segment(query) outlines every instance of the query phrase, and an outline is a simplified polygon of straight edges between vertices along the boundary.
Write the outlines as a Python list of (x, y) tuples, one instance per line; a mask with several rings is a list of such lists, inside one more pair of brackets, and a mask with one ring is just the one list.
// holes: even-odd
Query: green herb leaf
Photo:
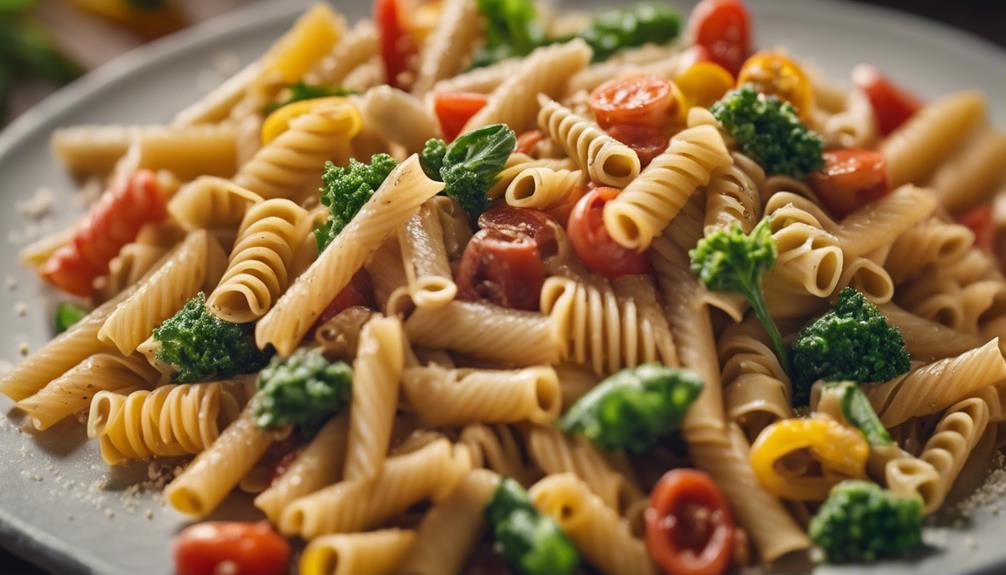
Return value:
[(67, 330), (86, 316), (89, 312), (85, 309), (69, 302), (62, 302), (58, 304), (54, 317), (54, 321), (57, 332), (61, 333)]

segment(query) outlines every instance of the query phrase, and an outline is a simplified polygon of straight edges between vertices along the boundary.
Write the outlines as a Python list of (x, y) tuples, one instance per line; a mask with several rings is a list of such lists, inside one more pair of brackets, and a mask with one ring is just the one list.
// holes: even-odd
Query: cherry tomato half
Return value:
[(735, 526), (728, 503), (719, 488), (707, 474), (693, 469), (675, 469), (665, 474), (651, 491), (650, 505), (645, 512), (647, 549), (654, 560), (668, 575), (721, 575), (729, 567), (734, 548)]
[(597, 87), (591, 94), (589, 103), (598, 124), (605, 130), (615, 126), (647, 127), (654, 131), (666, 129), (672, 122), (681, 120), (684, 115), (684, 100), (676, 86), (665, 78), (653, 75), (630, 75), (611, 80)]
[(802, 118), (806, 119), (813, 109), (814, 101), (814, 94), (809, 78), (802, 68), (792, 59), (781, 53), (774, 52), (760, 52), (750, 57), (744, 64), (737, 78), (738, 85), (752, 84), (758, 92), (776, 96), (792, 104), (797, 110)]
[(498, 231), (486, 229), (476, 233), (467, 244), (457, 273), (458, 295), (460, 299), (471, 301), (487, 300), (503, 307), (533, 311), (538, 309), (541, 290), (546, 276), (544, 264), (535, 241), (526, 235), (508, 236)]
[(992, 203), (987, 203), (974, 208), (960, 215), (957, 219), (959, 223), (971, 229), (975, 236), (975, 245), (988, 253), (993, 253), (995, 245), (996, 231), (993, 216), (994, 208)]
[(837, 218), (843, 218), (865, 205), (888, 194), (887, 164), (884, 155), (879, 151), (860, 149), (838, 149), (824, 152), (823, 157), (826, 166), (820, 171), (811, 174), (809, 180), (825, 207)]
[(689, 34), (694, 43), (703, 47), (708, 51), (712, 61), (722, 66), (736, 76), (745, 60), (752, 51), (752, 35), (750, 14), (741, 0), (702, 0), (691, 13), (689, 21)]
[(542, 131), (537, 129), (533, 129), (521, 133), (517, 138), (515, 153), (530, 154), (538, 143), (544, 139), (544, 135)]
[(288, 542), (274, 531), (266, 521), (256, 522), (209, 522), (192, 525), (183, 530), (174, 540), (173, 549), (176, 575), (215, 575), (225, 572), (232, 575), (281, 575), (287, 573), (290, 548)]
[(469, 119), (485, 106), (487, 102), (487, 96), (479, 93), (455, 92), (457, 93), (438, 93), (434, 95), (434, 111), (438, 118), (445, 139), (451, 141), (459, 135)]
[(619, 194), (620, 190), (608, 187), (600, 187), (585, 194), (575, 206), (568, 220), (567, 229), (570, 245), (587, 267), (597, 273), (607, 277), (616, 277), (624, 275), (648, 273), (651, 269), (649, 260), (644, 254), (623, 247), (615, 242), (608, 234), (603, 223), (603, 209), (605, 204)]
[(417, 47), (404, 22), (403, 8), (399, 4), (399, 0), (374, 0), (374, 19), (378, 29), (380, 52), (384, 66), (386, 82), (393, 87), (404, 88), (410, 83), (406, 73), (418, 51)]
[(629, 125), (617, 125), (608, 130), (609, 135), (632, 148), (636, 153), (642, 168), (648, 166), (651, 161), (666, 150), (669, 144), (669, 138), (665, 130), (659, 130), (655, 131), (649, 128)]
[(881, 135), (886, 136), (895, 130), (922, 108), (924, 103), (914, 95), (900, 88), (873, 66), (862, 64), (855, 68), (852, 75), (853, 83), (864, 92), (870, 102), (873, 109), (878, 129)]

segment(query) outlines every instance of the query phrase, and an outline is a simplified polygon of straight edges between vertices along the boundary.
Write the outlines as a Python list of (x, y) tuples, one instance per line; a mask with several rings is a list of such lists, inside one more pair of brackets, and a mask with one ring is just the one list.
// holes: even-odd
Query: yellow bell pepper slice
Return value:
[(362, 120), (355, 106), (351, 105), (347, 99), (342, 97), (327, 97), (294, 102), (277, 109), (268, 116), (262, 124), (261, 135), (262, 145), (266, 145), (289, 129), (291, 122), (299, 117), (325, 107), (338, 107), (345, 110), (345, 119), (347, 123), (346, 132), (355, 135), (362, 126)]
[(299, 81), (319, 61), (329, 53), (342, 36), (345, 25), (343, 19), (324, 3), (318, 3), (300, 17), (286, 34), (272, 46), (264, 58), (263, 78), (269, 81), (277, 81), (288, 84)]
[(733, 75), (720, 65), (710, 62), (697, 62), (677, 77), (676, 84), (682, 93), (689, 107), (700, 107), (707, 108), (724, 96), (735, 84)]
[[(799, 501), (821, 501), (826, 499), (832, 487), (844, 479), (865, 477), (865, 467), (869, 451), (869, 446), (860, 431), (846, 427), (831, 419), (786, 419), (771, 425), (762, 431), (752, 446), (750, 459), (753, 470), (760, 483), (771, 493), (781, 498)], [(783, 470), (781, 464), (784, 457), (807, 449), (820, 466), (820, 475), (804, 475)]]
[(806, 120), (810, 115), (814, 106), (814, 96), (812, 84), (807, 74), (797, 63), (781, 52), (758, 52), (747, 60), (738, 74), (737, 85), (751, 84), (760, 92), (776, 96), (791, 103), (796, 109), (802, 119)]

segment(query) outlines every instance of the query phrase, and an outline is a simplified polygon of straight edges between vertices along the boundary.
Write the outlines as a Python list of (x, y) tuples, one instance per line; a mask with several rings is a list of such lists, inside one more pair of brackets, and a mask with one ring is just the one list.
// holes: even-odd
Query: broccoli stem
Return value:
[(781, 334), (774, 320), (769, 313), (764, 297), (764, 293), (761, 286), (749, 285), (745, 281), (743, 287), (740, 291), (746, 298), (750, 304), (754, 313), (761, 323), (768, 334), (773, 346), (778, 359), (783, 369), (788, 372), (790, 367), (787, 348), (783, 341)]

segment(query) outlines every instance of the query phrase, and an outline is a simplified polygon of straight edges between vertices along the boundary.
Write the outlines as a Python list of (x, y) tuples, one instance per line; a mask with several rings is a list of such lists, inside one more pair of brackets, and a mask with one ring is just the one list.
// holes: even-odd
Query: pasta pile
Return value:
[[(885, 136), (865, 90), (844, 90), (809, 72), (798, 117), (830, 151), (855, 148), (882, 152), (886, 167), (884, 192), (841, 207), (816, 169), (788, 172), (748, 148), (713, 102), (730, 96), (725, 85), (711, 100), (690, 89), (698, 73), (705, 92), (717, 90), (715, 64), (686, 68), (687, 41), (630, 48), (601, 63), (591, 44), (577, 37), (467, 71), (471, 53), (484, 43), (480, 11), (473, 0), (445, 0), (436, 26), (422, 36), (408, 83), (390, 75), (373, 22), (351, 26), (324, 4), (313, 7), (262, 57), (163, 126), (85, 126), (62, 129), (53, 136), (53, 151), (70, 171), (110, 183), (108, 205), (128, 204), (139, 216), (122, 229), (112, 207), (80, 224), (92, 236), (119, 230), (91, 252), (64, 234), (32, 246), (23, 255), (47, 280), (94, 301), (95, 309), (0, 379), (0, 386), (39, 432), (81, 411), (109, 466), (155, 457), (195, 456), (164, 491), (171, 507), (195, 519), (206, 517), (238, 486), (257, 492), (254, 503), (282, 535), (309, 542), (300, 559), (300, 573), (459, 573), (494, 542), (485, 510), (508, 477), (524, 487), (535, 512), (553, 521), (583, 559), (601, 574), (660, 573), (647, 525), (648, 494), (668, 468), (695, 468), (710, 477), (730, 508), (732, 560), (766, 564), (813, 546), (806, 522), (841, 479), (863, 479), (919, 500), (926, 515), (959, 496), (954, 485), (975, 485), (1004, 441), (1006, 281), (1001, 270), (1006, 136), (987, 125), (985, 96), (963, 91), (927, 104)], [(738, 291), (715, 289), (693, 271), (696, 245), (725, 233), (753, 238), (763, 231), (775, 261), (763, 278), (766, 307), (788, 347), (851, 286), (900, 333), (911, 364), (890, 380), (856, 380), (893, 444), (868, 447), (834, 387), (819, 383), (808, 394), (812, 417), (795, 416), (799, 382), (785, 354)], [(674, 434), (642, 452), (599, 445), (588, 430), (570, 433), (565, 417), (619, 376), (655, 364), (693, 374), (703, 383)], [(452, 129), (463, 135), (504, 124), (518, 136), (517, 145), (489, 180), (481, 219), (454, 195), (448, 168), (428, 170), (428, 141), (454, 138), (435, 104), (440, 94), (469, 93), (483, 104)], [(650, 155), (596, 106), (606, 82), (645, 74), (648, 82), (673, 86), (667, 129)], [(318, 366), (318, 384), (352, 374), (347, 397), (312, 399), (313, 425), (263, 425), (261, 396), (292, 358)], [(230, 367), (196, 373), (166, 336), (183, 307), (205, 305), (200, 319), (255, 342), (248, 352), (228, 351)], [(392, 156), (390, 170), (323, 245), (322, 232), (341, 208), (317, 193), (339, 167), (371, 162), (381, 152)], [(530, 246), (539, 279), (493, 250), (493, 241)], [(532, 231), (491, 231), (487, 220), (534, 209)], [(100, 270), (68, 289), (66, 262), (81, 255)], [(299, 100), (288, 95), (297, 83), (345, 90)], [(251, 481), (288, 454), (281, 473), (267, 486)], [(803, 429), (797, 448), (772, 443), (788, 427)], [(573, 225), (579, 217), (608, 242), (602, 250)], [(809, 439), (820, 433), (849, 448), (841, 455)], [(958, 216), (977, 207), (988, 211), (980, 227)], [(160, 197), (140, 197), (139, 173)], [(584, 208), (589, 193), (604, 199)]]

